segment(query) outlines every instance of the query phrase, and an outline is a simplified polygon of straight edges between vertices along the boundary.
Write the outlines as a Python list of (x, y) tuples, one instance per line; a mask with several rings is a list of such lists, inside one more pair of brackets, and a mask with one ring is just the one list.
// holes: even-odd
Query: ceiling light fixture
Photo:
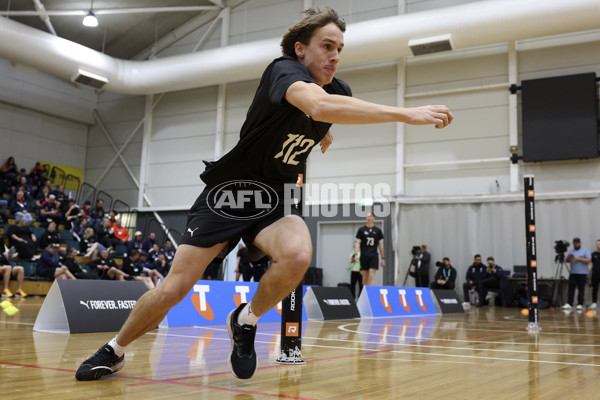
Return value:
[(98, 25), (98, 21), (95, 15), (92, 10), (93, 10), (93, 0), (91, 1), (91, 5), (90, 10), (88, 13), (84, 18), (82, 22), (84, 26), (89, 27), (97, 27)]
[(97, 27), (98, 25), (98, 21), (95, 15), (91, 10), (84, 18), (82, 23), (83, 23), (84, 26), (91, 27)]

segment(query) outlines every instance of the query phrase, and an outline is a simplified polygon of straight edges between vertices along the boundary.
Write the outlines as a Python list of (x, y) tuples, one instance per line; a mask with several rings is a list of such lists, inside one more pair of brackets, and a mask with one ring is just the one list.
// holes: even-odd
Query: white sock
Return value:
[(251, 309), (251, 305), (249, 302), (240, 312), (238, 315), (238, 324), (243, 325), (252, 325), (252, 326), (256, 325), (259, 318), (259, 317), (254, 314)]
[(124, 354), (125, 348), (125, 347), (119, 345), (116, 341), (116, 336), (107, 344), (112, 347), (115, 353), (118, 357), (120, 357)]

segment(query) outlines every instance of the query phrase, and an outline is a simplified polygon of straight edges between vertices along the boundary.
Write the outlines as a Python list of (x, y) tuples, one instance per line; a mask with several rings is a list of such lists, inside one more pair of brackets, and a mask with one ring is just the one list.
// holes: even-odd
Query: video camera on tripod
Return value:
[(419, 258), (421, 254), (421, 247), (419, 246), (412, 246), (411, 251), (410, 251), (413, 257), (407, 270), (403, 285), (406, 285), (406, 282), (409, 275), (414, 277), (418, 277), (418, 272), (420, 265), (421, 261)]
[(571, 244), (567, 241), (563, 240), (557, 240), (554, 247), (556, 255), (555, 258), (555, 262), (565, 263), (565, 253), (570, 245)]
[(553, 291), (552, 304), (553, 306), (557, 306), (558, 291), (562, 277), (562, 273), (563, 267), (566, 267), (565, 262), (565, 253), (570, 245), (569, 241), (563, 240), (556, 240), (554, 248), (556, 253), (555, 260), (556, 268), (555, 275), (555, 279)]
[(411, 254), (416, 257), (420, 256), (421, 254), (421, 247), (419, 246), (413, 246), (411, 250)]

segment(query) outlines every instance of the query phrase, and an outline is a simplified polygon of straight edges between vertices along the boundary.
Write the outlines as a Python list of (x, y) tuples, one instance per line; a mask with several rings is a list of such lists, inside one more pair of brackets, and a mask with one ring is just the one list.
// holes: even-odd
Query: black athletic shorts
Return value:
[(366, 255), (362, 255), (361, 253), (360, 260), (360, 266), (361, 264), (360, 270), (378, 269), (379, 260), (377, 255), (372, 256)]
[[(286, 211), (283, 199), (283, 193), (277, 193), (278, 200), (270, 203), (271, 207), (270, 212), (250, 207), (234, 212), (228, 212), (229, 216), (225, 216), (215, 211), (216, 206), (208, 206), (214, 191), (214, 187), (207, 186), (197, 199), (188, 214), (186, 229), (183, 235), (181, 243), (199, 247), (209, 248), (219, 243), (228, 242), (227, 254), (236, 247), (241, 237), (251, 253), (252, 259), (259, 259), (259, 255), (254, 254), (256, 250), (252, 244), (255, 238), (261, 230), (282, 218), (288, 213), (300, 216), (299, 210), (293, 205)], [(237, 193), (233, 192), (232, 198), (236, 198)], [(257, 213), (261, 216), (254, 217)], [(215, 203), (213, 199), (211, 205)]]

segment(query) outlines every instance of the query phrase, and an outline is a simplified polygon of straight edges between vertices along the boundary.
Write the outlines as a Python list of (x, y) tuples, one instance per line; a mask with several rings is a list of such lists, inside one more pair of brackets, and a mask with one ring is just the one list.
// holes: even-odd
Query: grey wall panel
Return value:
[(93, 122), (92, 111), (96, 103), (96, 96), (93, 90), (85, 87), (80, 88), (70, 83), (39, 72), (35, 73), (24, 72), (14, 68), (9, 61), (0, 59), (0, 101), (19, 107), (54, 116), (64, 119), (76, 121), (80, 123), (88, 124)]
[(19, 107), (0, 103), (0, 140), (2, 144), (0, 148), (0, 159), (2, 164), (10, 156), (14, 157), (19, 168), (25, 168), (28, 172), (38, 160), (84, 169), (85, 161), (87, 135), (87, 125), (58, 117)]

